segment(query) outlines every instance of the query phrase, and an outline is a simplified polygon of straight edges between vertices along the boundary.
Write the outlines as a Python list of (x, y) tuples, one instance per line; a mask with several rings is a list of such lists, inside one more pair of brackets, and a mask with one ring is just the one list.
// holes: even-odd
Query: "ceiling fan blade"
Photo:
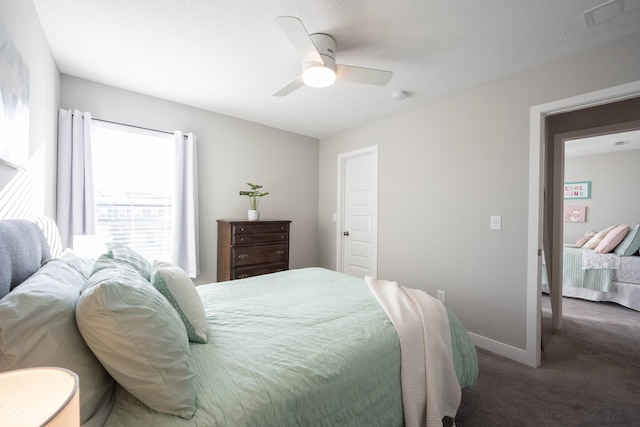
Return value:
[(297, 89), (305, 85), (302, 79), (302, 76), (300, 76), (294, 80), (273, 94), (273, 96), (281, 97), (286, 96)]
[(298, 18), (289, 16), (278, 16), (276, 20), (278, 24), (296, 51), (297, 51), (304, 61), (318, 62), (324, 64), (324, 62), (303, 24)]
[(392, 72), (388, 71), (351, 66), (336, 64), (336, 80), (345, 81), (383, 86), (387, 84), (390, 80), (393, 74)]

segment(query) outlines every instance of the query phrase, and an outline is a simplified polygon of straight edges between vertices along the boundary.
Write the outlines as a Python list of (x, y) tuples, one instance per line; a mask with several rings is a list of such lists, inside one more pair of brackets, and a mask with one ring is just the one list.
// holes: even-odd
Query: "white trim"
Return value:
[(542, 189), (543, 167), (544, 130), (545, 118), (550, 115), (576, 110), (623, 100), (640, 96), (640, 80), (629, 83), (547, 103), (531, 107), (530, 114), (529, 210), (528, 231), (527, 266), (526, 346), (524, 363), (533, 367), (540, 367), (541, 339), (542, 330), (541, 319), (540, 259), (538, 254), (542, 247), (542, 223), (543, 193)]
[(526, 351), (520, 348), (515, 347), (471, 332), (468, 332), (474, 345), (480, 348), (510, 359), (523, 364), (529, 365)]
[(373, 219), (374, 223), (372, 226), (373, 241), (372, 254), (372, 268), (373, 276), (377, 276), (378, 252), (378, 191), (379, 187), (378, 176), (378, 167), (379, 161), (378, 150), (378, 146), (377, 145), (339, 154), (337, 158), (338, 163), (337, 168), (338, 173), (337, 180), (337, 202), (336, 235), (336, 271), (343, 272), (342, 260), (343, 250), (343, 241), (342, 237), (344, 213), (344, 196), (343, 192), (344, 188), (344, 174), (345, 164), (347, 159), (369, 153), (373, 154), (375, 191), (374, 206), (375, 215)]

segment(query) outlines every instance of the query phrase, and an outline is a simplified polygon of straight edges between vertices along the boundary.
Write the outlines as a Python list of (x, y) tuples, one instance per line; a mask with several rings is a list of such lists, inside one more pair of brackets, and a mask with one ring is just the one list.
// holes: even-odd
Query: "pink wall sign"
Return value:
[(569, 222), (582, 223), (586, 222), (586, 206), (564, 206), (564, 215), (563, 213), (564, 222)]

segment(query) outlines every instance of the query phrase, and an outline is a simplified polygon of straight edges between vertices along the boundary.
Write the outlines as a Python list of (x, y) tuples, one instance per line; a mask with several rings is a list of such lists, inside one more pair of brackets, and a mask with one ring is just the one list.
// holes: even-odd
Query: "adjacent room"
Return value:
[[(1, 425), (42, 425), (71, 414), (61, 425), (107, 426), (376, 425), (631, 425), (638, 417), (638, 387), (625, 379), (640, 373), (635, 329), (640, 322), (640, 251), (640, 180), (636, 171), (640, 149), (640, 0), (584, 0), (520, 2), (311, 1), (125, 0), (0, 0), (0, 396), (10, 404), (0, 407)], [(611, 313), (622, 333), (607, 337), (594, 313)], [(605, 365), (615, 341), (627, 341), (615, 365), (625, 364), (624, 371)], [(32, 394), (32, 379), (68, 388)], [(588, 409), (601, 389), (602, 411)], [(585, 327), (592, 327), (594, 343), (573, 347), (590, 336)], [(595, 381), (579, 373), (591, 369)]]

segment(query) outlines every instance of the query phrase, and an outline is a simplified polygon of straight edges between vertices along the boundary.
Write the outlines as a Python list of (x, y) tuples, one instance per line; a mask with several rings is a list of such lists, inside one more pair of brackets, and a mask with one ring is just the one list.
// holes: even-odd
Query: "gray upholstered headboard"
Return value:
[(51, 258), (49, 243), (39, 225), (32, 221), (21, 219), (0, 220), (0, 299), (39, 269), (44, 262)]

